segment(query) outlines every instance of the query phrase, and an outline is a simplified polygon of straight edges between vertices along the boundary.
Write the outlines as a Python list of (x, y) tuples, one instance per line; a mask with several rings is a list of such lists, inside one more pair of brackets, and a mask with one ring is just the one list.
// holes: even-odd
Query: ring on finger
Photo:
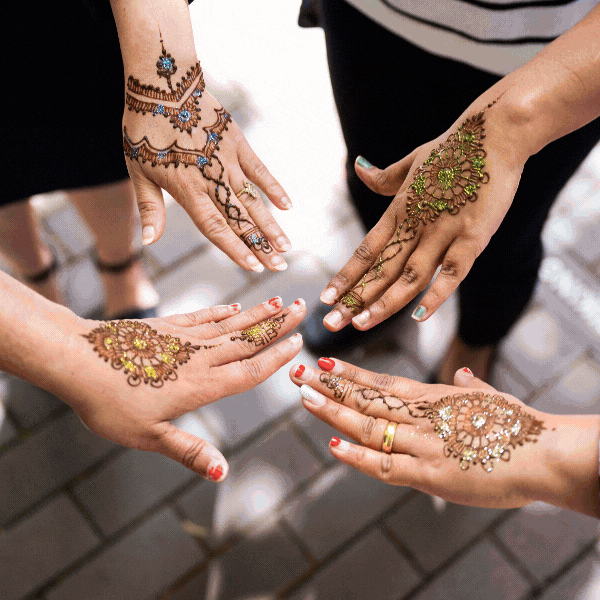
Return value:
[(243, 188), (235, 194), (239, 199), (242, 195), (247, 194), (254, 198), (258, 198), (258, 192), (254, 185), (248, 180), (243, 180)]
[(241, 239), (246, 245), (246, 246), (252, 250), (259, 251), (266, 253), (271, 253), (272, 248), (268, 240), (259, 227), (255, 226), (240, 234)]
[(394, 422), (390, 421), (387, 425), (384, 432), (382, 446), (383, 451), (389, 454), (392, 452), (392, 447), (395, 434), (396, 430), (398, 424)]

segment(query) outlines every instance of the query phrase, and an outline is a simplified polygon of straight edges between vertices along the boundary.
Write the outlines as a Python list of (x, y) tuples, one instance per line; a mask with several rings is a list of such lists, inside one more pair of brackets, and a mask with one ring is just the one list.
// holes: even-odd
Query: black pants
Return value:
[[(386, 30), (342, 0), (323, 0), (323, 22), (332, 87), (348, 152), (347, 177), (351, 195), (365, 227), (370, 230), (383, 214), (387, 204), (360, 181), (354, 170), (354, 160), (359, 153), (381, 169), (399, 160), (423, 143), (430, 141), (446, 130), (477, 97), (498, 81), (499, 77), (464, 64), (428, 53)], [(541, 231), (548, 213), (558, 193), (600, 138), (600, 118), (586, 126), (550, 144), (527, 162), (515, 199), (500, 227), (459, 288), (460, 321), (459, 334), (462, 340), (472, 346), (494, 344), (504, 337), (520, 315), (533, 293), (542, 256)]]

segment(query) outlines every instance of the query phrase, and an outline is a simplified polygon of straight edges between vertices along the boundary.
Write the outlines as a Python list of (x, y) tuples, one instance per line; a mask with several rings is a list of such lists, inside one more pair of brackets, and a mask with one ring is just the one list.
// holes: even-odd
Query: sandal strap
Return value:
[(105, 263), (99, 258), (96, 252), (93, 252), (92, 258), (97, 269), (102, 272), (107, 272), (115, 274), (122, 273), (128, 269), (136, 262), (142, 258), (143, 248), (125, 260), (119, 263)]
[(53, 253), (52, 260), (49, 266), (48, 266), (41, 271), (33, 275), (23, 276), (21, 277), (26, 283), (33, 284), (37, 284), (42, 282), (46, 280), (53, 274), (57, 271), (59, 266), (57, 257)]

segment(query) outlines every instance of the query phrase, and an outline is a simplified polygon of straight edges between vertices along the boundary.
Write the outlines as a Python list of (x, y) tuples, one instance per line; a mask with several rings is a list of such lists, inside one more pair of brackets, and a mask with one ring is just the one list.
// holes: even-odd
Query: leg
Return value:
[[(101, 262), (107, 264), (116, 264), (123, 263), (137, 251), (137, 241), (134, 237), (136, 229), (137, 209), (131, 183), (128, 179), (119, 182), (95, 187), (68, 191), (69, 197), (91, 230), (95, 238), (98, 257)], [(105, 313), (109, 317), (135, 309), (145, 309), (157, 306), (158, 296), (140, 261), (135, 261), (124, 271), (116, 273), (101, 271), (101, 277), (104, 285), (106, 298)]]
[(10, 264), (20, 279), (24, 280), (32, 289), (54, 302), (63, 303), (63, 300), (56, 286), (55, 278), (50, 275), (37, 282), (28, 282), (27, 279), (44, 272), (53, 262), (52, 252), (43, 240), (37, 219), (29, 200), (23, 200), (0, 207), (0, 252), (5, 260)]

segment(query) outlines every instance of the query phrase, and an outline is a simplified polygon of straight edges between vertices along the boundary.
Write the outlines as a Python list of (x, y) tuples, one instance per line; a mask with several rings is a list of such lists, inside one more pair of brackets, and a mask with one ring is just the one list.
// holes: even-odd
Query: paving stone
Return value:
[(56, 587), (46, 594), (47, 600), (71, 600), (76, 599), (97, 600), (151, 600), (203, 559), (203, 553), (193, 539), (183, 532), (180, 524), (171, 510), (164, 510), (126, 537), (104, 551)]
[(371, 599), (384, 600), (396, 600), (402, 597), (419, 583), (420, 579), (408, 562), (391, 542), (378, 530), (374, 530), (355, 544), (343, 554), (335, 559), (313, 577), (310, 581), (291, 597), (291, 600), (359, 600)]
[(555, 414), (595, 414), (600, 413), (600, 368), (596, 362), (586, 356), (577, 360), (553, 387), (542, 394), (532, 405), (538, 410)]
[(336, 548), (346, 541), (406, 494), (409, 489), (386, 484), (369, 477), (344, 465), (339, 465), (327, 471), (297, 498), (287, 503), (283, 510), (283, 515), (317, 559), (322, 560)]
[(308, 569), (309, 564), (291, 539), (276, 525), (264, 531), (260, 531), (248, 538), (228, 552), (211, 562), (206, 570), (172, 595), (168, 600), (198, 600), (202, 598), (211, 598), (211, 600), (247, 600), (251, 598), (274, 598), (276, 593), (286, 586)]
[(597, 600), (600, 594), (600, 558), (596, 553), (592, 553), (561, 577), (557, 582), (550, 586), (546, 592), (541, 598), (541, 600)]
[(111, 461), (100, 470), (75, 488), (76, 495), (106, 536), (111, 536), (176, 489), (197, 476), (191, 471), (180, 464), (160, 454), (138, 450), (128, 450)]
[(65, 292), (67, 306), (74, 312), (80, 316), (86, 316), (95, 311), (100, 310), (104, 303), (104, 290), (99, 276), (95, 267), (90, 258), (86, 258), (67, 270), (68, 274), (68, 283)]
[(109, 452), (115, 445), (95, 435), (85, 428), (76, 415), (70, 412), (44, 427), (38, 432), (0, 457), (0, 525), (18, 514), (62, 484), (99, 460)]
[(503, 360), (499, 360), (494, 366), (491, 373), (489, 384), (496, 388), (500, 392), (508, 393), (525, 402), (534, 389), (530, 382), (511, 364)]
[(66, 496), (61, 495), (29, 517), (8, 530), (0, 531), (0, 580), (2, 584), (2, 600), (16, 600), (33, 591), (96, 546), (99, 541), (88, 524)]
[[(0, 446), (4, 445), (15, 437), (17, 433), (15, 428), (8, 418), (6, 412), (4, 404), (0, 400)], [(0, 378), (0, 386), (2, 380)]]
[(54, 213), (46, 218), (46, 223), (73, 255), (78, 255), (89, 249), (93, 246), (93, 237), (89, 229), (80, 216), (75, 208), (70, 204), (66, 203), (64, 208)]
[(422, 566), (428, 571), (433, 571), (487, 527), (503, 511), (468, 507), (446, 502), (437, 505), (431, 496), (420, 494), (401, 507), (386, 522), (400, 540), (413, 554)]
[(175, 200), (170, 197), (166, 204), (166, 225), (162, 236), (158, 241), (147, 246), (146, 251), (164, 267), (185, 256), (198, 247), (209, 242), (198, 229), (186, 212)]
[(555, 572), (584, 546), (600, 534), (600, 525), (597, 520), (565, 509), (561, 509), (539, 502), (521, 509), (498, 529), (497, 533), (505, 544), (540, 582)]
[(218, 487), (204, 481), (178, 500), (178, 505), (192, 522), (206, 529), (207, 542), (215, 546), (230, 536), (251, 530), (257, 521), (266, 519), (272, 515), (275, 508), (295, 486), (318, 471), (321, 465), (296, 437), (289, 426), (283, 425), (263, 436), (253, 445), (229, 460), (229, 476)]
[(32, 385), (14, 376), (7, 375), (6, 377), (0, 379), (0, 400), (12, 413), (22, 427), (29, 428), (40, 423), (49, 416), (54, 411), (64, 405), (60, 400), (48, 392), (38, 387)]
[(329, 450), (329, 442), (333, 436), (339, 436), (339, 432), (329, 425), (316, 417), (303, 407), (294, 413), (293, 418), (295, 422), (311, 440), (318, 450), (321, 456), (326, 463), (332, 463), (337, 462)]
[(502, 355), (524, 375), (534, 387), (538, 387), (566, 366), (580, 354), (583, 348), (571, 334), (569, 325), (545, 308), (538, 306), (529, 310), (517, 324), (501, 346)]
[(159, 315), (167, 315), (191, 312), (217, 304), (222, 304), (226, 296), (245, 284), (247, 280), (243, 270), (227, 259), (229, 264), (223, 265), (221, 260), (217, 260), (216, 253), (205, 252), (189, 260), (156, 282), (155, 286), (161, 298), (161, 304), (159, 310)]

